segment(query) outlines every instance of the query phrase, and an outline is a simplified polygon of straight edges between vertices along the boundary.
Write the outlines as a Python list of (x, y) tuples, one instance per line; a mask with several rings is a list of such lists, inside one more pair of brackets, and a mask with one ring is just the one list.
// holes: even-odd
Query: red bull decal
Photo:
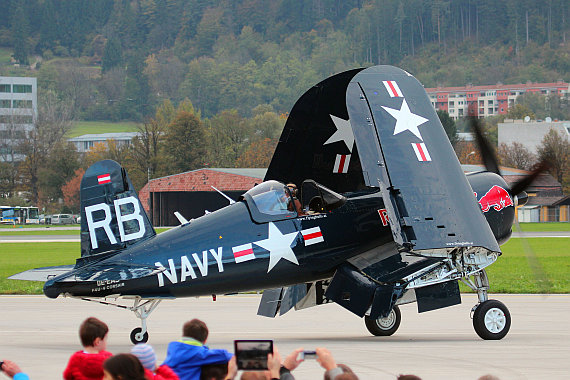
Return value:
[(483, 212), (485, 213), (489, 211), (492, 206), (496, 211), (500, 211), (504, 208), (511, 206), (515, 206), (508, 192), (503, 188), (495, 184), (485, 195), (481, 197), (478, 202), (480, 205)]

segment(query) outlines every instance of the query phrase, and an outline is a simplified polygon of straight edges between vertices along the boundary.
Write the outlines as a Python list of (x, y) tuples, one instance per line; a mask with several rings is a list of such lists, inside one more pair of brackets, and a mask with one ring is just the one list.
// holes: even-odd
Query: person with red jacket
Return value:
[(145, 344), (137, 344), (131, 349), (131, 353), (139, 359), (145, 370), (145, 377), (149, 380), (179, 380), (178, 376), (171, 368), (166, 365), (157, 366), (155, 352), (151, 345)]
[(62, 376), (66, 380), (102, 380), (104, 375), (103, 368), (103, 362), (113, 354), (106, 352), (108, 331), (108, 327), (105, 323), (94, 317), (89, 317), (81, 325), (79, 331), (80, 338), (83, 349), (72, 354)]

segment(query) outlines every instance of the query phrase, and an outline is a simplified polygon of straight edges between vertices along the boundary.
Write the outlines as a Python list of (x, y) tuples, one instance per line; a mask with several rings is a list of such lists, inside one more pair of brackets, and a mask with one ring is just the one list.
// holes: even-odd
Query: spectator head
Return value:
[(348, 373), (343, 373), (335, 377), (335, 380), (358, 380), (358, 378), (355, 374), (351, 372), (350, 373), (346, 372)]
[(407, 375), (400, 374), (397, 378), (397, 380), (421, 380), (421, 378), (415, 375), (411, 374), (405, 374)]
[(267, 375), (268, 371), (246, 371), (244, 372), (243, 372), (240, 378), (240, 380), (265, 380), (269, 379), (269, 376)]
[[(342, 370), (343, 374), (346, 373), (350, 374), (354, 374), (354, 373), (351, 369), (351, 368), (344, 364), (340, 363), (336, 365)], [(331, 380), (330, 376), (327, 371), (324, 375), (324, 380)], [(338, 379), (338, 375), (336, 378), (335, 376), (335, 380)]]
[(156, 356), (154, 350), (151, 345), (146, 344), (143, 343), (133, 346), (130, 353), (137, 357), (143, 366), (145, 368), (153, 372), (156, 368)]
[(228, 373), (228, 362), (219, 363), (204, 365), (201, 368), (201, 373), (200, 380), (225, 380)]
[(196, 319), (192, 319), (184, 324), (183, 329), (183, 336), (186, 337), (192, 338), (200, 342), (205, 343), (207, 339), (209, 333), (208, 329), (206, 325), (203, 321)]
[(119, 354), (109, 357), (103, 364), (104, 376), (103, 380), (145, 380), (145, 372), (143, 367), (138, 358), (131, 354)]
[(495, 376), (490, 374), (486, 374), (478, 378), (478, 380), (500, 380), (499, 378)]
[[(84, 347), (94, 347), (100, 341), (104, 341), (107, 334), (109, 330), (107, 325), (103, 322), (98, 319), (93, 317), (88, 317), (80, 326), (79, 333), (81, 342)], [(106, 349), (104, 347), (100, 349)]]

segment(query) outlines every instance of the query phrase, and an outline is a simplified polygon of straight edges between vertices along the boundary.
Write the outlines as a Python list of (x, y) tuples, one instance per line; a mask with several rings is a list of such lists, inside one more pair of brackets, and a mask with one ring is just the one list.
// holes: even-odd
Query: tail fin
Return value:
[(81, 208), (81, 257), (91, 256), (99, 253), (121, 249), (136, 242), (157, 235), (154, 230), (125, 170), (117, 162), (110, 160), (102, 160), (89, 167), (83, 177), (80, 188)]

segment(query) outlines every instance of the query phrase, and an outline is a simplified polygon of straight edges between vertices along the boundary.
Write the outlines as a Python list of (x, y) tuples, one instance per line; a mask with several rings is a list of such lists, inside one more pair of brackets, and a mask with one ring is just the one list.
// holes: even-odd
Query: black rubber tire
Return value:
[(499, 340), (506, 336), (509, 331), (511, 324), (511, 318), (509, 310), (502, 302), (495, 300), (487, 300), (477, 306), (473, 315), (473, 325), (476, 333), (484, 340)]
[(139, 327), (132, 330), (130, 336), (131, 342), (136, 345), (137, 344), (142, 343), (146, 343), (148, 340), (149, 336), (148, 332), (145, 332), (145, 333), (142, 340), (138, 341), (137, 339), (136, 341), (136, 334), (140, 334), (138, 333), (142, 332), (142, 328)]
[(401, 320), (401, 313), (398, 306), (394, 306), (388, 317), (384, 318), (374, 319), (367, 316), (364, 317), (366, 326), (370, 333), (376, 336), (391, 336), (396, 332), (399, 327)]

